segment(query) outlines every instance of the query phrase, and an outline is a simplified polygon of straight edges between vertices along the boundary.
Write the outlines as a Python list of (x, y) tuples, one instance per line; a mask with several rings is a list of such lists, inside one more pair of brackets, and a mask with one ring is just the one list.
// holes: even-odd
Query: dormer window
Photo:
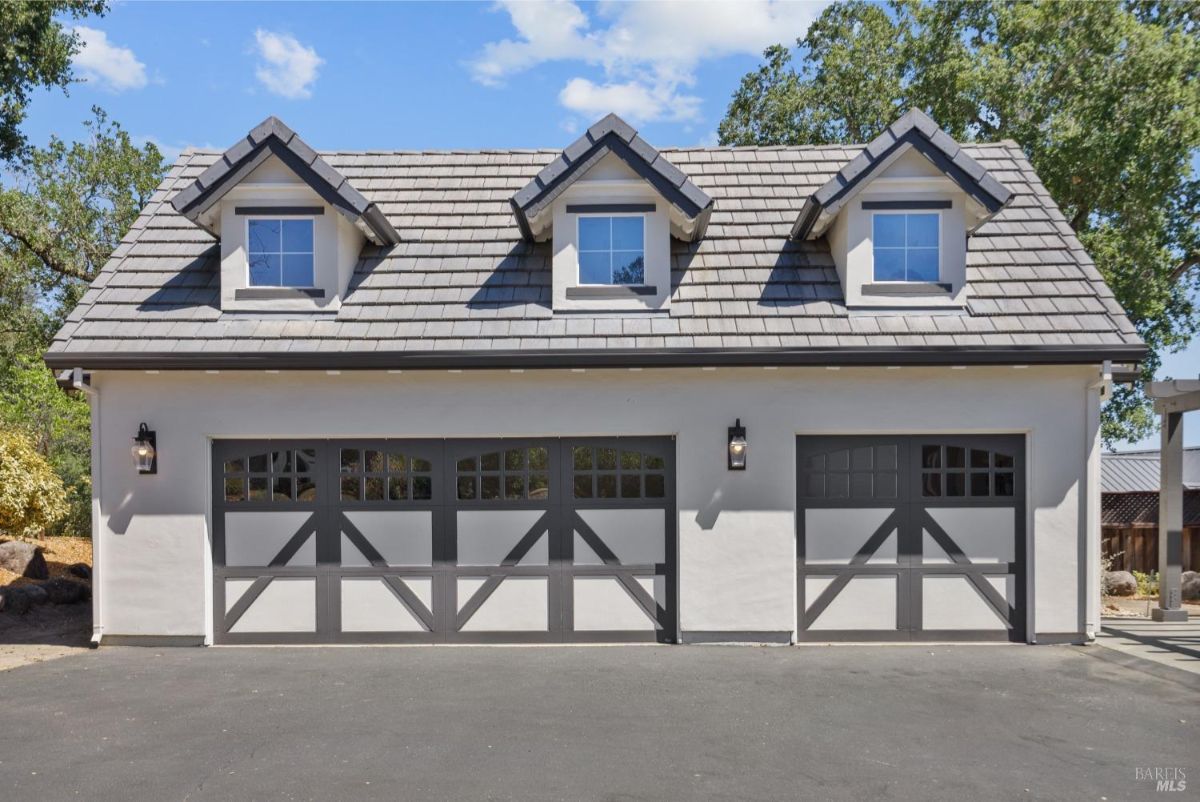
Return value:
[(315, 259), (314, 250), (314, 218), (249, 218), (247, 224), (248, 286), (256, 287), (314, 288)]
[(580, 215), (578, 221), (579, 285), (636, 286), (645, 285), (645, 217), (641, 214), (616, 216)]
[(875, 282), (920, 282), (935, 283), (940, 280), (940, 216), (937, 212), (906, 213), (900, 212), (874, 212), (872, 222), (873, 274)]

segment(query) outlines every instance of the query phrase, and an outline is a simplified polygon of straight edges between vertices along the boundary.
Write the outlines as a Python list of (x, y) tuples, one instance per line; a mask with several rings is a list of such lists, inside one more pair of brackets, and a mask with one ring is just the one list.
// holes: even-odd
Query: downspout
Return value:
[[(1088, 385), (1085, 400), (1085, 441), (1087, 445), (1085, 468), (1086, 481), (1084, 534), (1085, 538), (1085, 568), (1084, 587), (1085, 609), (1084, 629), (1088, 642), (1094, 641), (1101, 627), (1100, 575), (1101, 557), (1101, 457), (1100, 417), (1101, 404), (1111, 396), (1113, 367), (1111, 361), (1104, 361), (1099, 378)], [(1098, 398), (1092, 398), (1098, 392)]]
[(101, 513), (101, 479), (103, 472), (99, 469), (101, 453), (100, 442), (101, 424), (100, 392), (90, 385), (90, 375), (86, 376), (79, 367), (60, 374), (58, 384), (64, 391), (81, 393), (88, 398), (91, 423), (91, 441), (92, 489), (91, 500), (92, 582), (93, 630), (89, 645), (93, 649), (98, 648), (104, 633), (102, 608), (102, 541), (100, 525)]

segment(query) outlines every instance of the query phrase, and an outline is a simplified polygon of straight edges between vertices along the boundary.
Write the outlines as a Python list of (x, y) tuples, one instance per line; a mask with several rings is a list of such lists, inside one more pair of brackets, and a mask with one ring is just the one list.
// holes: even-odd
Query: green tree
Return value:
[[(999, 0), (946, 0), (932, 4), (893, 0), (886, 6), (854, 0), (828, 7), (799, 42), (795, 56), (781, 44), (767, 49), (763, 66), (743, 78), (719, 127), (721, 143), (734, 145), (866, 143), (912, 106), (924, 109), (955, 138), (965, 141), (1017, 140), (1152, 351), (1142, 367), (1145, 380), (1159, 367), (1159, 354), (1183, 348), (1200, 326), (1200, 314), (1194, 300), (1200, 288), (1200, 184), (1190, 168), (1200, 143), (1200, 2), (1188, 1), (1006, 2)], [(1139, 387), (1119, 389), (1106, 407), (1103, 434), (1106, 442), (1141, 438), (1154, 429), (1155, 420)]]
[(0, 370), (0, 430), (22, 433), (32, 448), (51, 466), (65, 490), (66, 513), (55, 523), (54, 534), (87, 535), (90, 531), (91, 496), (90, 467), (90, 409), (85, 399), (67, 395), (59, 389), (53, 376), (37, 356), (25, 355), (5, 363)]
[(22, 433), (0, 430), (0, 533), (9, 536), (32, 538), (44, 535), (66, 512), (63, 484), (44, 458)]
[(126, 132), (94, 108), (87, 141), (68, 144), (54, 136), (45, 148), (29, 147), (12, 185), (0, 189), (0, 426), (24, 433), (66, 486), (68, 513), (56, 520), (55, 531), (86, 535), (90, 530), (90, 425), (87, 403), (63, 395), (40, 359), (50, 339), (107, 259), (163, 177), (165, 170), (161, 155), (153, 144), (135, 147)]
[(93, 108), (93, 118), (87, 122), (88, 140), (69, 144), (54, 136), (45, 148), (30, 148), (13, 185), (0, 190), (0, 316), (0, 350), (31, 352), (43, 348), (144, 207), (166, 171), (161, 154), (153, 142), (137, 148), (127, 133), (99, 108)]
[(31, 91), (38, 87), (59, 87), (65, 90), (71, 82), (71, 59), (80, 50), (80, 39), (74, 32), (66, 29), (56, 17), (66, 16), (77, 19), (89, 15), (102, 15), (108, 10), (105, 0), (4, 0), (0, 5), (0, 161), (10, 161), (17, 157), (25, 147), (25, 139), (19, 128), (25, 117)]

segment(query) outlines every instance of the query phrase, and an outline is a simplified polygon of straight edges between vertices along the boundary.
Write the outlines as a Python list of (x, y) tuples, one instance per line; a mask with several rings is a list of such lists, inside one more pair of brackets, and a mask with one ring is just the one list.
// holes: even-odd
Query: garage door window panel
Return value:
[(315, 500), (317, 483), (315, 474), (316, 454), (312, 449), (286, 449), (232, 456), (223, 461), (223, 483), (225, 500), (232, 503), (245, 502), (310, 502)]

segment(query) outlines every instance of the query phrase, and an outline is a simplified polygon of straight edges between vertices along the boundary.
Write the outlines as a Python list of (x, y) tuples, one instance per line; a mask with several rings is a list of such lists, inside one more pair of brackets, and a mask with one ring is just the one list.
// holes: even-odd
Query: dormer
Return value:
[(1007, 204), (1012, 194), (921, 111), (911, 109), (808, 198), (792, 231), (793, 239), (827, 238), (849, 308), (901, 307), (964, 308), (967, 300), (966, 265), (967, 241), (975, 230)]
[(509, 201), (523, 236), (527, 241), (551, 242), (554, 311), (650, 311), (666, 309), (671, 294), (670, 238), (693, 242), (703, 235), (714, 201), (616, 115), (609, 115), (591, 127)]
[(174, 209), (219, 239), (221, 251), (221, 307), (223, 311), (317, 312), (338, 310), (365, 242), (390, 246), (400, 239), (382, 212), (276, 117), (270, 117), (222, 155), (191, 184), (171, 199)]

